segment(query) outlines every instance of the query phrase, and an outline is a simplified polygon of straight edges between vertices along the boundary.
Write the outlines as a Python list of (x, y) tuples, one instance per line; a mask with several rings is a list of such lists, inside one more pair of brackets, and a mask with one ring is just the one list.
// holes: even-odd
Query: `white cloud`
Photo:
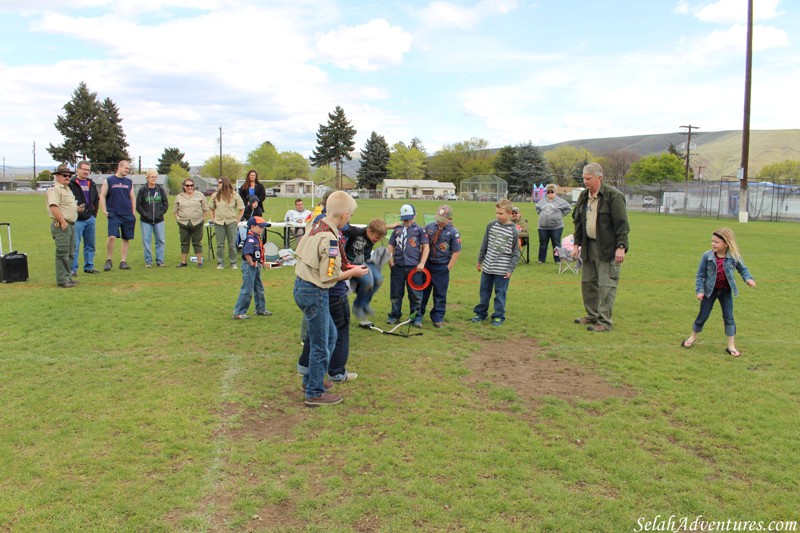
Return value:
[(339, 28), (321, 35), (317, 43), (317, 50), (322, 57), (340, 68), (364, 71), (374, 71), (386, 66), (400, 64), (404, 55), (411, 49), (412, 35), (395, 26), (391, 26), (385, 19), (374, 19), (363, 25)]
[[(705, 5), (696, 9), (694, 14), (699, 21), (723, 24), (741, 24), (746, 23), (748, 10), (747, 9), (747, 0), (719, 0), (719, 1)], [(754, 20), (770, 20), (778, 16), (778, 6), (781, 0), (759, 0), (754, 6), (753, 12)]]
[(418, 16), (425, 24), (435, 27), (450, 27), (465, 30), (470, 29), (477, 25), (484, 17), (494, 15), (505, 15), (516, 9), (518, 5), (518, 0), (483, 0), (472, 6), (462, 6), (446, 0), (436, 0), (420, 11)]

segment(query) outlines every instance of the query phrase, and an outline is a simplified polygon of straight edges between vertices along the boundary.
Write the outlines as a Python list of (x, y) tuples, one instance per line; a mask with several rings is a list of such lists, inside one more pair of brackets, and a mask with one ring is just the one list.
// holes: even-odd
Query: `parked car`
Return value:
[(33, 192), (33, 190), (32, 188), (23, 186), (24, 187), (20, 187), (16, 188), (16, 191), (21, 192)]
[(645, 208), (652, 208), (656, 207), (656, 199), (652, 196), (644, 196), (642, 206)]
[(41, 184), (37, 187), (36, 192), (47, 192), (51, 187), (52, 189), (52, 185), (45, 185)]
[(445, 200), (450, 201), (457, 201), (459, 197), (454, 193), (450, 193), (445, 196)]
[(360, 198), (359, 194), (357, 191), (353, 190), (354, 191), (350, 191), (349, 193), (352, 198), (356, 199)]
[(277, 197), (277, 195), (274, 189), (265, 189), (265, 196), (268, 197)]

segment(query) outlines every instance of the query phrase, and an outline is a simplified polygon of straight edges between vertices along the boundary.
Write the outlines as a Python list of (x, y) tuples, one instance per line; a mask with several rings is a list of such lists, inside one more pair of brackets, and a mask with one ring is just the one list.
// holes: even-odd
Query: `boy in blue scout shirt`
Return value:
[(337, 340), (337, 328), (331, 316), (329, 290), (343, 280), (362, 276), (368, 272), (366, 266), (356, 266), (348, 269), (339, 233), (341, 228), (348, 224), (357, 206), (355, 200), (348, 194), (342, 191), (334, 191), (326, 201), (326, 214), (324, 218), (312, 224), (304, 237), (298, 244), (296, 252), (297, 262), (295, 269), (296, 277), (294, 292), (295, 302), (303, 312), (303, 318), (307, 324), (307, 338), (309, 347), (308, 362), (308, 373), (303, 376), (302, 388), (305, 392), (305, 405), (312, 407), (337, 404), (342, 401), (342, 396), (326, 392), (332, 385), (324, 381)]
[(391, 269), (390, 282), (390, 297), (392, 308), (388, 316), (387, 324), (396, 324), (402, 316), (402, 303), (406, 286), (408, 291), (410, 314), (417, 313), (413, 325), (422, 328), (422, 318), (419, 314), (422, 292), (412, 289), (407, 282), (408, 275), (412, 270), (423, 271), (429, 254), (429, 241), (428, 236), (424, 229), (415, 223), (415, 208), (409, 204), (404, 204), (399, 211), (402, 225), (395, 228), (391, 236), (387, 247), (390, 255), (389, 264)]
[(248, 232), (243, 243), (242, 254), (242, 286), (233, 313), (233, 319), (248, 319), (249, 317), (246, 313), (255, 294), (256, 315), (269, 317), (272, 313), (266, 309), (263, 283), (260, 276), (260, 270), (264, 265), (264, 249), (261, 236), (268, 224), (263, 218), (256, 216), (249, 219), (247, 224)]
[(433, 307), (429, 315), (435, 328), (442, 328), (446, 309), (446, 301), (449, 284), (449, 274), (456, 262), (461, 252), (461, 237), (457, 229), (452, 226), (452, 208), (447, 205), (442, 205), (436, 210), (435, 221), (427, 225), (425, 229), (430, 241), (430, 253), (427, 263), (427, 267), (431, 275), (431, 283), (423, 290), (419, 316), (423, 317), (431, 294), (433, 294)]

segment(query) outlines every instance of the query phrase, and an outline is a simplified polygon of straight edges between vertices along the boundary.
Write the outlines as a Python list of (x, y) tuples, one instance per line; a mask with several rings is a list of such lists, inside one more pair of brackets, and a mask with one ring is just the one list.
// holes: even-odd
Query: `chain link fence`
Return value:
[[(629, 207), (655, 212), (666, 215), (679, 215), (725, 219), (738, 219), (740, 206), (740, 182), (736, 179), (717, 181), (698, 181), (687, 184), (683, 182), (665, 182), (654, 184), (627, 184), (619, 188), (625, 195)], [(789, 183), (755, 182), (748, 182), (746, 211), (750, 220), (800, 222), (800, 185)]]

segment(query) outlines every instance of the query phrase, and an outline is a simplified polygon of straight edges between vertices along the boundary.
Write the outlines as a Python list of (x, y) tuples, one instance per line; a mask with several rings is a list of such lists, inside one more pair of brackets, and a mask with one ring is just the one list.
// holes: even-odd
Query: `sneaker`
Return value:
[(421, 320), (419, 321), (414, 321), (412, 324), (414, 327), (422, 329), (422, 322)]
[(256, 314), (258, 316), (272, 316), (273, 314), (273, 313), (267, 310), (263, 311), (257, 311)]
[(304, 401), (305, 405), (311, 407), (315, 407), (329, 405), (334, 405), (342, 402), (343, 399), (341, 395), (337, 395), (328, 393), (324, 393), (318, 397), (312, 398), (306, 398)]
[(218, 269), (216, 270), (224, 270), (224, 265), (221, 263), (219, 263), (216, 268)]
[(434, 322), (433, 325), (436, 328), (442, 328), (443, 326), (443, 322)]
[[(326, 392), (334, 388), (334, 381), (325, 380), (323, 383), (323, 387), (325, 391)], [(302, 392), (306, 392), (306, 385), (301, 383), (301, 387), (300, 388)]]
[(350, 372), (346, 372), (340, 377), (332, 377), (331, 380), (336, 383), (341, 383), (354, 380), (358, 377), (358, 373)]
[(587, 316), (583, 317), (574, 319), (574, 323), (576, 324), (587, 325), (591, 325), (596, 324), (594, 320)]
[(75, 277), (77, 277), (77, 272), (78, 271), (75, 270), (71, 271), (70, 276), (74, 278)]
[(113, 267), (112, 261), (110, 259), (106, 261), (104, 267), (104, 271), (110, 271)]
[(501, 326), (504, 322), (505, 319), (501, 318), (497, 317), (499, 318), (493, 318), (492, 321), (492, 326)]
[(238, 269), (238, 266), (234, 263), (232, 264), (231, 265), (231, 269), (236, 270)]
[(197, 264), (198, 268), (203, 268), (204, 263), (202, 262), (198, 262)]
[(233, 319), (242, 320), (248, 319), (250, 318), (248, 315), (244, 314), (239, 314), (237, 315), (235, 314), (231, 316)]
[(386, 322), (389, 325), (393, 325), (395, 324), (400, 320), (397, 318), (389, 317)]
[(132, 268), (124, 261), (123, 261), (119, 264), (119, 268), (122, 270), (128, 270)]
[(74, 281), (69, 281), (67, 282), (58, 284), (58, 287), (63, 288), (70, 288), (74, 287), (78, 285), (78, 282)]
[(188, 263), (179, 263), (176, 267), (178, 268), (187, 267), (188, 265)]
[(165, 267), (166, 265), (162, 262), (157, 262), (156, 265), (157, 267), (162, 268), (160, 267)]
[(596, 325), (591, 325), (587, 327), (588, 332), (589, 331), (600, 332), (607, 332), (611, 330), (611, 328), (603, 324), (594, 324)]
[(148, 269), (152, 267), (152, 264), (151, 263), (147, 263), (146, 262), (145, 267)]
[(486, 320), (486, 317), (481, 317), (477, 315), (475, 315), (471, 320), (471, 322), (476, 323), (482, 322), (482, 321)]
[(84, 273), (89, 274), (101, 273), (100, 272), (100, 271), (93, 269), (95, 268), (90, 268), (88, 269), (84, 269)]

